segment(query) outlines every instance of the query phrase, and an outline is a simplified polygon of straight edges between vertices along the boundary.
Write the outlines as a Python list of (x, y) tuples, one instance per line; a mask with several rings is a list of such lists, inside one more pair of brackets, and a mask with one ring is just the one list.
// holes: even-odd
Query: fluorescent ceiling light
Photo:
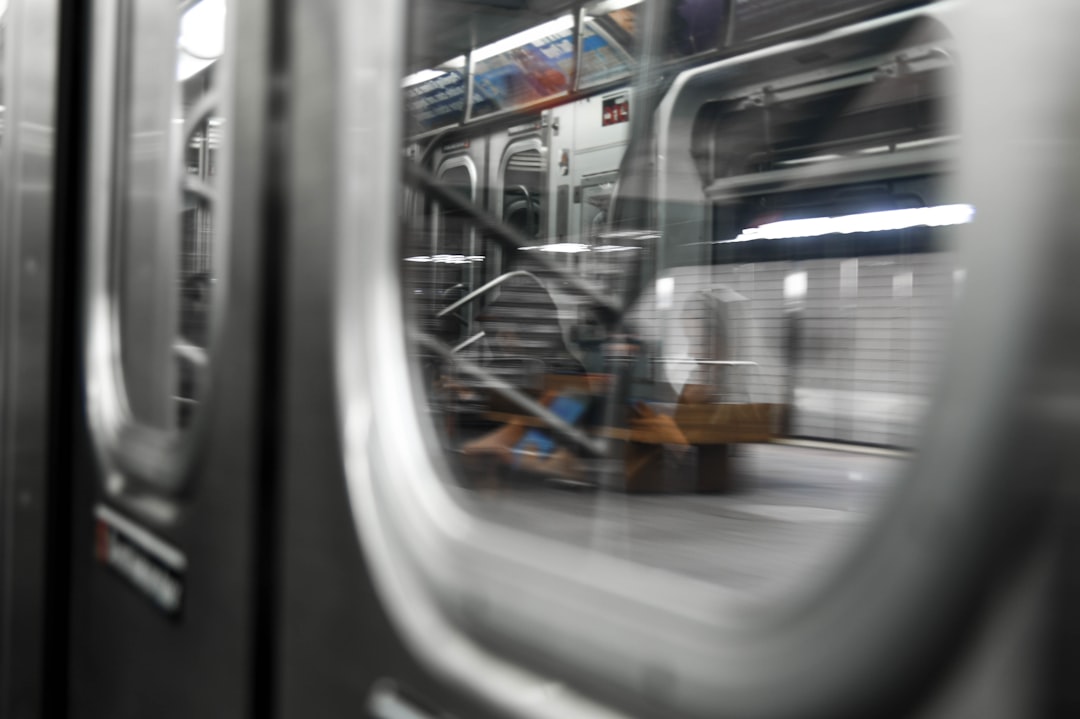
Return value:
[(957, 135), (947, 135), (943, 136), (922, 139), (898, 143), (894, 145), (883, 145), (870, 147), (857, 150), (858, 154), (878, 154), (901, 150), (906, 150), (949, 143), (959, 140)]
[(617, 239), (626, 239), (642, 242), (661, 239), (661, 235), (657, 233), (653, 232), (634, 230), (620, 230), (618, 231), (608, 231), (601, 234), (600, 239), (608, 240)]
[(423, 70), (417, 72), (406, 76), (402, 82), (402, 87), (407, 87), (432, 80), (447, 74), (450, 70), (457, 69), (463, 69), (466, 63), (466, 59), (464, 55), (460, 55), (441, 63), (436, 68)]
[(475, 262), (483, 262), (486, 257), (483, 256), (445, 255), (427, 256), (416, 256), (404, 258), (406, 262), (449, 264), (469, 264)]
[(842, 155), (832, 154), (825, 155), (822, 155), (791, 159), (782, 161), (776, 164), (783, 165), (802, 165), (841, 159)]
[(479, 62), (496, 56), (508, 51), (573, 28), (574, 24), (574, 17), (571, 13), (513, 35), (496, 42), (477, 49), (473, 51), (473, 62)]
[(224, 50), (226, 9), (225, 0), (202, 0), (185, 12), (181, 19), (179, 44), (180, 54), (177, 65), (177, 80), (183, 80), (192, 76), (211, 64), (221, 56)]
[(941, 206), (871, 212), (832, 217), (808, 218), (775, 222), (744, 230), (735, 239), (720, 241), (716, 244), (760, 240), (769, 240), (820, 236), (831, 234), (848, 234), (898, 230), (919, 227), (937, 227), (964, 224), (972, 221), (975, 211), (973, 206), (966, 204), (954, 204)]
[(577, 253), (589, 251), (590, 247), (588, 245), (577, 243), (553, 243), (555, 244), (539, 245), (519, 248), (525, 251), (537, 251), (559, 253)]
[(414, 85), (423, 83), (438, 78), (448, 73), (442, 70), (437, 70), (429, 69), (417, 72), (410, 75), (406, 76), (402, 82), (402, 87), (408, 87)]
[(605, 253), (631, 251), (643, 249), (640, 247), (612, 245), (600, 245), (593, 247), (580, 243), (551, 243), (553, 244), (539, 245), (518, 248), (523, 251), (537, 251), (568, 254), (594, 251), (598, 253)]

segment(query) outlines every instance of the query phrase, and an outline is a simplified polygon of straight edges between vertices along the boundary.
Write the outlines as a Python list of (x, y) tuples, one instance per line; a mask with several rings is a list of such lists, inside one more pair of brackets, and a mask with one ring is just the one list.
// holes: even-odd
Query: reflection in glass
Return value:
[(573, 15), (565, 15), (542, 25), (477, 49), (473, 52), (475, 97), (473, 111), (476, 117), (501, 110), (519, 107), (569, 90), (574, 60), (573, 30), (574, 20)]
[(183, 427), (191, 422), (207, 369), (211, 303), (216, 272), (213, 261), (215, 229), (214, 220), (215, 182), (222, 139), (223, 119), (216, 113), (218, 68), (213, 65), (224, 51), (225, 0), (203, 0), (185, 12), (181, 19), (178, 46), (177, 76), (181, 83), (184, 124), (184, 177), (179, 260), (179, 323), (174, 347), (177, 360), (176, 400), (178, 425)]
[(161, 431), (170, 431), (190, 425), (206, 379), (210, 318), (216, 272), (214, 264), (216, 181), (223, 125), (217, 109), (218, 61), (224, 48), (225, 0), (180, 3), (169, 18), (167, 8), (146, 3), (129, 3), (124, 9), (130, 57), (139, 59), (121, 70), (118, 89), (123, 109), (117, 123), (119, 209), (114, 249), (120, 349), (128, 407), (139, 424)]
[[(917, 440), (962, 276), (949, 246), (949, 228), (972, 221), (976, 208), (949, 194), (945, 180), (956, 139), (946, 117), (953, 61), (939, 30), (913, 23), (872, 39), (802, 47), (739, 72), (717, 72), (667, 90), (671, 122), (652, 124), (643, 146), (632, 146), (625, 126), (603, 121), (631, 88), (617, 88), (544, 112), (539, 123), (520, 116), (468, 133), (443, 135), (426, 152), (433, 166), (456, 156), (492, 170), (490, 180), (455, 172), (410, 172), (413, 189), (440, 197), (405, 222), (403, 265), (414, 349), (441, 444), (456, 471), (456, 496), (479, 515), (526, 531), (744, 590), (771, 591), (809, 578), (852, 544), (887, 496)], [(582, 86), (617, 78), (632, 66), (644, 3), (606, 2), (587, 8), (582, 36)], [(672, 3), (689, 26), (687, 55), (718, 46), (730, 13), (726, 2)], [(629, 106), (631, 124), (657, 110)], [(628, 202), (644, 203), (646, 212), (618, 212)], [(730, 77), (757, 78), (747, 86), (731, 86)], [(590, 64), (589, 51), (617, 61)], [(635, 152), (648, 161), (625, 162)]]
[(503, 221), (530, 239), (540, 238), (544, 204), (544, 193), (543, 180), (545, 179), (542, 153), (537, 149), (527, 149), (515, 153), (509, 156), (503, 176), (503, 196), (502, 217)]
[(638, 50), (638, 15), (643, 5), (642, 0), (625, 1), (616, 2), (602, 2), (587, 9), (582, 28), (582, 65), (580, 71), (580, 86), (585, 87), (619, 79), (629, 75), (633, 67), (635, 54)]
[(210, 117), (200, 123), (188, 141), (185, 154), (185, 167), (189, 178), (200, 183), (184, 193), (179, 264), (179, 327), (174, 347), (178, 364), (176, 399), (179, 425), (184, 427), (190, 422), (207, 363), (211, 303), (215, 273), (213, 261), (214, 222), (211, 189), (211, 183), (217, 171), (217, 158), (220, 151), (222, 120), (218, 117)]

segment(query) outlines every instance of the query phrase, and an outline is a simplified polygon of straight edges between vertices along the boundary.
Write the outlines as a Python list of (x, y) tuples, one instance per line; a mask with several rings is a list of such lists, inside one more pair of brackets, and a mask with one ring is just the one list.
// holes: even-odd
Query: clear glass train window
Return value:
[[(975, 209), (947, 188), (957, 136), (947, 116), (954, 71), (950, 40), (940, 24), (907, 21), (837, 38), (807, 40), (790, 50), (696, 68), (655, 107), (633, 108), (630, 120), (658, 115), (636, 147), (624, 139), (615, 155), (596, 98), (575, 99), (556, 130), (547, 122), (541, 144), (567, 152), (515, 145), (505, 134), (529, 119), (516, 116), (486, 128), (477, 163), (500, 168), (494, 193), (482, 188), (457, 208), (480, 240), (502, 248), (503, 260), (489, 287), (469, 300), (471, 325), (431, 327), (452, 302), (410, 303), (413, 343), (435, 432), (454, 472), (450, 490), (477, 518), (746, 592), (777, 592), (808, 581), (856, 544), (865, 526), (879, 516), (917, 442), (964, 272), (952, 250), (951, 227), (972, 221)], [(422, 236), (427, 256), (464, 254), (461, 228), (439, 220), (425, 226), (407, 217), (405, 260)], [(605, 3), (586, 22), (586, 50), (591, 32), (626, 33), (619, 47), (633, 49), (640, 3)], [(715, 15), (717, 33), (728, 15), (725, 3), (706, 4)], [(548, 202), (560, 183), (572, 181), (565, 202)], [(448, 190), (457, 181), (446, 173), (435, 182)]]
[(515, 151), (507, 157), (502, 178), (502, 204), (501, 215), (504, 222), (518, 230), (531, 240), (540, 239), (543, 218), (545, 169), (543, 163), (543, 155), (539, 149), (529, 148)]
[(642, 0), (615, 0), (607, 0), (587, 8), (582, 25), (582, 60), (579, 83), (583, 87), (600, 84), (628, 76), (633, 69), (635, 56), (637, 52), (639, 14), (644, 5)]
[(670, 4), (667, 17), (668, 29), (668, 36), (665, 43), (665, 55), (669, 58), (689, 57), (717, 49), (724, 43), (730, 15), (730, 0), (676, 0)]
[[(409, 267), (407, 283), (414, 295), (413, 300), (424, 305), (436, 321), (433, 329), (441, 337), (454, 339), (472, 325), (472, 307), (438, 317), (438, 311), (464, 297), (483, 280), (486, 257), (476, 244), (476, 233), (461, 209), (443, 203), (429, 202), (426, 213), (431, 220), (431, 233), (424, 238), (424, 244), (406, 258)], [(439, 179), (461, 198), (471, 201), (475, 199), (475, 182), (469, 166), (458, 157), (447, 162), (445, 167), (439, 174)]]
[(211, 312), (217, 276), (216, 257), (215, 189), (223, 126), (218, 107), (219, 62), (224, 46), (225, 0), (203, 0), (172, 6), (137, 1), (123, 5), (123, 19), (128, 29), (128, 57), (139, 59), (123, 65), (118, 81), (122, 110), (117, 123), (118, 194), (114, 254), (121, 364), (129, 410), (140, 424), (167, 432), (190, 425), (207, 378)]
[[(579, 87), (591, 87), (628, 77), (637, 66), (636, 59), (642, 53), (641, 28), (646, 22), (647, 3), (642, 0), (602, 0), (586, 7), (583, 17), (581, 63)], [(688, 57), (718, 49), (725, 44), (730, 15), (729, 0), (675, 0), (667, 5), (665, 17), (656, 19), (665, 25), (665, 36), (661, 39), (662, 59), (670, 61)]]

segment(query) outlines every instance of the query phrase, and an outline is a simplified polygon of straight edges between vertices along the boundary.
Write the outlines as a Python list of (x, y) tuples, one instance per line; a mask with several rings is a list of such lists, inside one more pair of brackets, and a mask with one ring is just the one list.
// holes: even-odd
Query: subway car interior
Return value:
[(1080, 55), (1073, 51), (1080, 4), (1067, 0), (23, 0), (0, 0), (0, 718), (681, 719), (993, 718), (1080, 717), (1080, 572), (1077, 553), (1080, 402)]

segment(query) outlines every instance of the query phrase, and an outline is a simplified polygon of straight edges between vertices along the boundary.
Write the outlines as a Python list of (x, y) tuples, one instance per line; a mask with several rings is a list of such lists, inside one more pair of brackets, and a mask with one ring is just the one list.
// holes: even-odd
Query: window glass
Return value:
[(632, 3), (620, 2), (613, 4), (609, 2), (596, 5), (586, 11), (582, 28), (582, 62), (579, 85), (585, 86), (598, 84), (628, 76), (632, 70), (638, 47), (640, 11), (643, 6), (641, 0)]
[[(937, 24), (908, 22), (874, 34), (810, 41), (781, 53), (701, 67), (657, 107), (635, 108), (629, 121), (663, 112), (637, 147), (623, 125), (604, 122), (603, 101), (623, 96), (611, 88), (545, 115), (536, 144), (505, 138), (527, 119), (512, 116), (471, 142), (499, 183), (457, 206), (478, 241), (501, 249), (501, 263), (486, 262), (493, 284), (464, 304), (429, 294), (431, 302), (408, 305), (433, 430), (454, 474), (446, 478), (454, 497), (483, 520), (745, 592), (778, 592), (811, 579), (856, 544), (863, 528), (879, 515), (915, 448), (965, 274), (952, 249), (952, 228), (971, 221), (976, 211), (946, 183), (957, 137), (946, 115), (954, 72), (948, 38)], [(592, 83), (619, 76), (638, 53), (642, 3), (601, 3), (587, 11), (584, 39), (601, 36), (622, 69), (591, 73)], [(444, 255), (468, 257), (462, 230), (450, 222), (445, 208), (431, 203), (424, 219), (408, 219), (403, 257)], [(687, 55), (720, 44), (729, 8), (725, 2), (670, 4), (691, 29)], [(407, 288), (423, 296), (413, 263), (404, 262)], [(433, 322), (451, 307), (462, 318), (453, 326)], [(444, 172), (439, 184), (455, 188), (463, 178)], [(477, 224), (479, 217), (502, 221), (501, 230)], [(458, 268), (438, 286), (463, 282)], [(619, 211), (633, 203), (644, 211)]]
[[(485, 254), (476, 246), (476, 235), (463, 210), (436, 202), (428, 202), (426, 210), (431, 221), (431, 229), (415, 247), (415, 251), (406, 257), (407, 276), (406, 283), (413, 296), (412, 300), (425, 308), (426, 313), (433, 316), (441, 309), (468, 294), (484, 277)], [(462, 198), (471, 202), (475, 196), (475, 183), (467, 165), (451, 160), (438, 178)], [(451, 314), (442, 318), (434, 317), (435, 321), (431, 328), (438, 336), (454, 340), (471, 326), (473, 307), (467, 307), (464, 312)]]
[(717, 49), (722, 45), (725, 39), (724, 34), (728, 24), (729, 10), (729, 0), (675, 0), (671, 4), (668, 16), (669, 27), (666, 51), (669, 57), (686, 57)]
[(573, 28), (574, 20), (573, 15), (566, 15), (531, 29), (477, 49), (473, 52), (475, 96), (472, 116), (477, 117), (501, 110), (518, 107), (569, 91), (574, 59)]
[(119, 84), (122, 112), (117, 125), (117, 153), (120, 166), (115, 238), (115, 284), (118, 295), (120, 352), (129, 409), (141, 424), (166, 432), (190, 425), (206, 379), (211, 311), (217, 281), (215, 203), (223, 121), (218, 110), (218, 61), (224, 49), (225, 0), (203, 0), (197, 4), (182, 3), (171, 18), (149, 3), (129, 3), (124, 12), (131, 61), (121, 72)]
[(904, 3), (896, 0), (734, 0), (734, 37), (737, 42), (743, 42), (802, 25), (817, 22), (835, 15), (853, 12), (871, 12), (891, 5), (898, 6)]
[[(579, 83), (581, 87), (593, 86), (626, 77), (632, 72), (642, 51), (643, 28), (647, 22), (645, 15), (647, 3), (642, 0), (603, 0), (586, 8), (582, 30), (582, 63)], [(675, 0), (666, 7), (665, 31), (662, 40), (662, 60), (675, 60), (718, 49), (724, 45), (729, 21), (729, 0)]]
[(531, 240), (540, 239), (544, 204), (544, 177), (543, 156), (539, 149), (526, 149), (511, 154), (507, 160), (503, 177), (503, 192), (502, 217), (505, 222)]

